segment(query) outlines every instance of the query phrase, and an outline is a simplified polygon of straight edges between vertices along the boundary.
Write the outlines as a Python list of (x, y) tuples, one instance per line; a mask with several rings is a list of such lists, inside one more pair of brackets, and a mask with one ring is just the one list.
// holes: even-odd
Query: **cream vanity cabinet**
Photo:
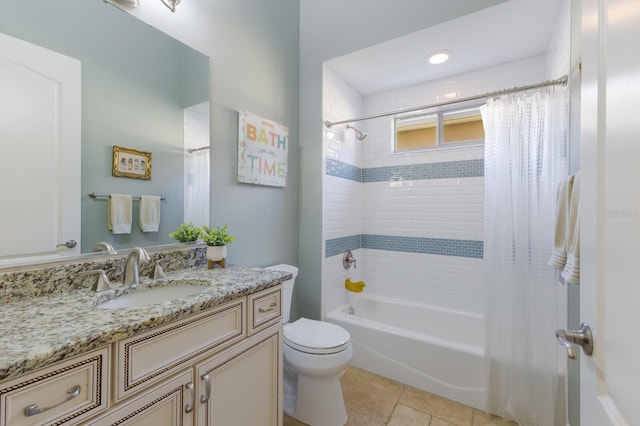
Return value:
[(281, 315), (281, 286), (249, 296), (248, 325), (248, 333), (251, 337), (242, 343), (225, 352), (199, 363), (196, 367), (198, 398), (197, 425), (282, 425), (282, 328), (280, 323)]
[(57, 363), (52, 366), (0, 383), (0, 426), (16, 426), (62, 424), (81, 424), (90, 417), (107, 409), (108, 405), (109, 359), (110, 348), (106, 347), (99, 350), (89, 352), (77, 357)]
[[(282, 357), (281, 286), (276, 286), (204, 311), (179, 321), (172, 322), (116, 342), (110, 347), (53, 366), (47, 377), (35, 382), (36, 387), (16, 386), (16, 380), (33, 382), (31, 375), (0, 385), (2, 410), (18, 413), (10, 418), (3, 412), (0, 426), (57, 424), (108, 425), (222, 425), (282, 426)], [(80, 396), (64, 400), (80, 380), (60, 379), (65, 374), (95, 358), (96, 354), (102, 354), (103, 370), (94, 367), (84, 372)], [(24, 417), (24, 409), (32, 403), (44, 408), (57, 404), (42, 383), (55, 379), (58, 399), (62, 393), (62, 404), (51, 409), (49, 416)], [(110, 381), (107, 372), (109, 364), (111, 368)]]

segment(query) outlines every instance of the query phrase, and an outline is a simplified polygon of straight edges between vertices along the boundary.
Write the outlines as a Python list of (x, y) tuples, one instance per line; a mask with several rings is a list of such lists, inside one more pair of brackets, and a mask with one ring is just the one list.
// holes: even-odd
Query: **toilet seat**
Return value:
[(285, 324), (284, 329), (284, 343), (291, 348), (305, 353), (316, 354), (334, 354), (342, 351), (350, 346), (350, 334), (344, 329), (334, 324), (305, 318), (301, 318), (292, 323)]

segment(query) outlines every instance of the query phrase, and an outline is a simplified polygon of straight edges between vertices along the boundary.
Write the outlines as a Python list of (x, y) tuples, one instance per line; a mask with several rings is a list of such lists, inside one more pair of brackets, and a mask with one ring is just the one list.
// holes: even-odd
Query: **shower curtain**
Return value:
[(488, 101), (481, 109), (485, 133), (485, 211), (484, 232), (486, 351), (488, 411), (523, 425), (548, 426), (566, 424), (566, 356), (556, 341), (554, 331), (566, 327), (566, 289), (558, 280), (557, 272), (547, 264), (553, 243), (555, 208), (558, 184), (567, 176), (567, 101), (565, 88), (555, 88), (529, 95), (519, 94)]
[(210, 153), (208, 149), (191, 153), (185, 153), (185, 182), (184, 205), (184, 222), (191, 222), (198, 227), (209, 222), (209, 167)]

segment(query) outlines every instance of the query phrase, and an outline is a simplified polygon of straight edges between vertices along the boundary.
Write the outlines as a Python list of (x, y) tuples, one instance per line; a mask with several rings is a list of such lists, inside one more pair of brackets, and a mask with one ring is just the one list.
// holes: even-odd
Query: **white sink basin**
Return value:
[(208, 288), (201, 285), (180, 285), (178, 286), (162, 286), (123, 295), (111, 300), (101, 303), (95, 307), (101, 309), (132, 308), (150, 305), (184, 297), (198, 293)]

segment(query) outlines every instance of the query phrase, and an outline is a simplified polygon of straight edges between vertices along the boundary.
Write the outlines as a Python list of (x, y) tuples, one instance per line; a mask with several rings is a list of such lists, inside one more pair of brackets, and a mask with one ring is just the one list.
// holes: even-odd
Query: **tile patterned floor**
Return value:
[[(513, 426), (515, 423), (505, 421), (498, 417), (488, 415), (483, 412), (450, 400), (437, 396), (351, 366), (341, 377), (341, 381), (348, 417), (347, 426)], [(285, 415), (284, 426), (304, 426), (304, 424), (290, 417)]]

